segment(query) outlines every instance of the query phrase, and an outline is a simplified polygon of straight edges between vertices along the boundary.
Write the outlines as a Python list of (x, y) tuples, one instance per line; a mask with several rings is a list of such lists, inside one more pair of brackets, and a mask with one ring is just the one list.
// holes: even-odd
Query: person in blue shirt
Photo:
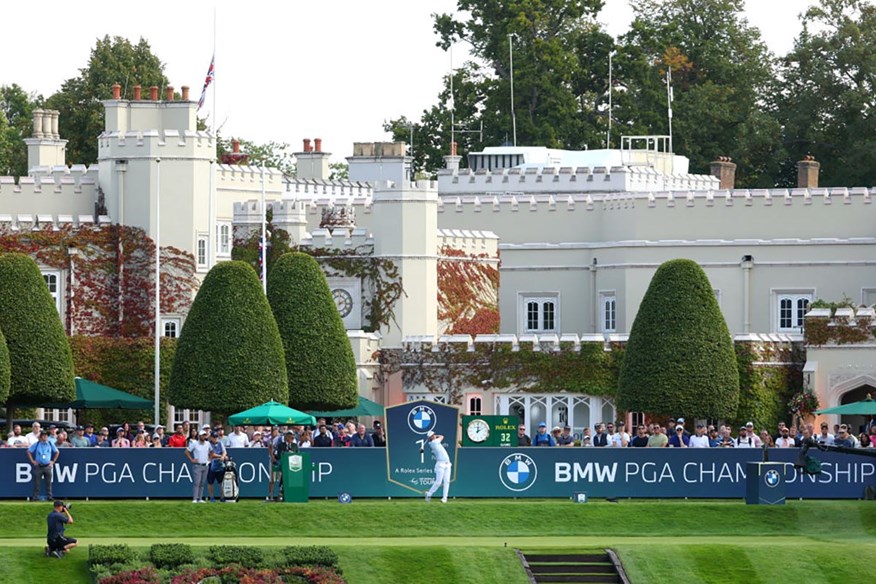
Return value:
[(47, 545), (45, 549), (46, 556), (52, 555), (60, 559), (64, 554), (77, 545), (77, 540), (73, 538), (67, 538), (65, 535), (65, 524), (73, 524), (73, 520), (68, 508), (62, 500), (55, 500), (53, 506), (53, 510), (47, 517)]
[(32, 500), (38, 500), (41, 488), (42, 480), (45, 479), (46, 483), (47, 499), (52, 499), (52, 491), (53, 467), (59, 456), (59, 449), (52, 443), (48, 439), (48, 433), (45, 429), (40, 432), (39, 440), (30, 446), (27, 453), (29, 461), (33, 465), (34, 483), (33, 485)]
[(221, 496), (221, 482), (224, 475), (224, 462), (228, 458), (225, 445), (220, 441), (218, 431), (212, 431), (209, 439), (210, 447), (209, 457), (210, 463), (207, 474), (207, 485), (209, 500), (211, 503), (215, 502), (214, 491), (214, 484), (218, 485), (220, 492), (220, 499), (223, 503), (225, 498)]
[(532, 446), (555, 446), (556, 444), (553, 437), (546, 431), (546, 423), (542, 422), (539, 423), (537, 432), (532, 438)]
[(357, 428), (357, 432), (351, 437), (350, 444), (351, 447), (374, 447), (372, 436), (366, 433), (366, 428), (364, 424), (359, 424)]

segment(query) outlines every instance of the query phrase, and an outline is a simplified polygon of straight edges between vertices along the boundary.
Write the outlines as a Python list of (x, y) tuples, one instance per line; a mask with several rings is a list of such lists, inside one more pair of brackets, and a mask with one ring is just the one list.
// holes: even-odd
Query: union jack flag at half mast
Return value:
[(198, 111), (203, 106), (205, 101), (208, 87), (213, 82), (215, 74), (214, 61), (215, 63), (215, 54), (211, 59), (211, 61), (205, 80), (201, 95), (198, 102)]

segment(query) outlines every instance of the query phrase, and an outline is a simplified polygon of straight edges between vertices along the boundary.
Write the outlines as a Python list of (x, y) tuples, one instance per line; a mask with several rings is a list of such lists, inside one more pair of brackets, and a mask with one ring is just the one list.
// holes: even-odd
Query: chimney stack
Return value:
[(726, 156), (720, 156), (710, 163), (710, 167), (711, 175), (719, 179), (719, 188), (722, 190), (731, 190), (735, 188), (735, 173), (737, 165), (733, 163), (731, 158)]
[(311, 141), (312, 140), (304, 138), (306, 139), (303, 139), (303, 151), (304, 153), (308, 153), (312, 151), (311, 142)]
[(797, 164), (798, 173), (797, 188), (818, 188), (820, 163), (816, 161), (812, 155), (806, 155)]
[(314, 141), (314, 151), (318, 153), (322, 152), (321, 151), (321, 146), (322, 142), (321, 138), (315, 138)]
[(174, 99), (174, 90), (173, 86), (167, 86), (166, 89), (165, 96), (165, 100), (168, 101), (173, 101)]
[(133, 98), (136, 102), (137, 101), (141, 100), (142, 90), (142, 89), (141, 85), (135, 85), (133, 88)]
[(189, 86), (181, 86), (181, 99), (184, 101), (189, 101), (189, 90), (190, 90)]
[(115, 100), (119, 100), (121, 96), (121, 85), (117, 83), (116, 83), (112, 85), (112, 99)]
[(303, 140), (303, 151), (295, 153), (296, 161), (296, 177), (302, 179), (308, 179), (327, 180), (330, 175), (329, 163), (330, 153), (322, 152), (322, 138), (308, 139)]
[(153, 101), (158, 101), (158, 93), (159, 89), (158, 86), (152, 85), (154, 86), (150, 86), (150, 100)]
[(238, 153), (240, 152), (240, 141), (237, 139), (233, 139), (232, 142), (233, 153), (237, 154)]

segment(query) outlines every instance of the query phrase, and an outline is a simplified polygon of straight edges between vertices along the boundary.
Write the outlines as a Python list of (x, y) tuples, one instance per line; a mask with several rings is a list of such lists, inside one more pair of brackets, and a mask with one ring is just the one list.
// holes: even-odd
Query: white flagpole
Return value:
[(266, 210), (265, 193), (266, 189), (265, 176), (265, 168), (262, 164), (261, 171), (262, 184), (261, 193), (261, 254), (262, 258), (261, 267), (261, 274), (264, 292), (266, 295), (267, 284), (266, 275), (267, 253), (266, 230)]
[(512, 41), (513, 33), (508, 33), (510, 72), (510, 91), (511, 105), (512, 127), (513, 144), (516, 148), (517, 142), (516, 129), (516, 117), (514, 103), (514, 80), (513, 57), (513, 45)]
[(154, 385), (154, 425), (157, 426), (160, 422), (160, 344), (162, 323), (161, 322), (160, 291), (161, 290), (160, 281), (160, 170), (161, 158), (156, 158), (156, 209), (155, 232), (155, 316), (155, 332)]
[(457, 155), (454, 150), (455, 138), (455, 109), (454, 86), (453, 79), (454, 75), (453, 66), (453, 47), (452, 44), (449, 48), (450, 56), (450, 103), (451, 125), (451, 134), (450, 155)]
[(671, 85), (671, 66), (667, 70), (666, 78), (667, 92), (668, 119), (669, 139), (669, 152), (673, 153), (672, 140), (672, 117), (673, 119), (672, 103), (673, 99)]

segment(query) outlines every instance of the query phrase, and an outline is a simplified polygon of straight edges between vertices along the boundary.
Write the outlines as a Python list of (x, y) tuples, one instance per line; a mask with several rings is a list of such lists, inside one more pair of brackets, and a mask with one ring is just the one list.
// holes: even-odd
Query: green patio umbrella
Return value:
[(41, 407), (47, 408), (70, 409), (87, 409), (110, 408), (133, 409), (141, 410), (152, 409), (154, 404), (151, 400), (136, 396), (128, 393), (78, 377), (75, 379), (76, 393), (76, 399), (71, 402), (57, 402), (42, 404)]
[(876, 401), (868, 394), (866, 399), (860, 401), (820, 410), (815, 411), (818, 414), (831, 414), (854, 415), (876, 415)]
[(377, 403), (359, 395), (359, 401), (356, 407), (347, 409), (332, 411), (311, 411), (309, 413), (316, 417), (333, 418), (367, 416), (385, 416), (385, 407)]
[(316, 425), (316, 420), (312, 415), (298, 411), (278, 402), (270, 401), (263, 404), (233, 415), (229, 416), (228, 423), (235, 426), (240, 425), (267, 424), (276, 425), (280, 424), (285, 425), (295, 424), (300, 425)]

